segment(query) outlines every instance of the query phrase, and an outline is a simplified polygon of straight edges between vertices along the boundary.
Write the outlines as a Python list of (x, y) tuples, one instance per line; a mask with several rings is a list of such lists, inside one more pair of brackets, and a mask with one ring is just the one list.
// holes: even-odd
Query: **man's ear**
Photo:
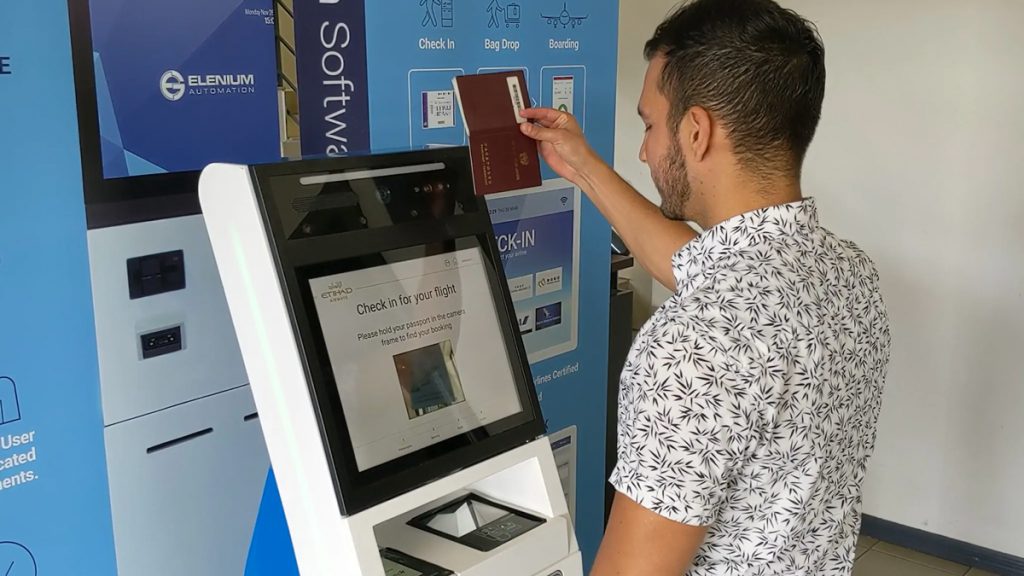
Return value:
[(708, 153), (710, 148), (713, 122), (711, 116), (705, 108), (699, 106), (695, 106), (688, 109), (679, 125), (677, 137), (683, 149), (689, 151), (691, 157), (696, 161), (702, 161)]

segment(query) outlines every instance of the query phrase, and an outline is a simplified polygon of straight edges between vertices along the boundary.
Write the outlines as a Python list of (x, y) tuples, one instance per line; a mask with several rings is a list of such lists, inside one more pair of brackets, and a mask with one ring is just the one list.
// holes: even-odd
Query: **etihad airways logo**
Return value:
[(333, 303), (339, 302), (347, 300), (355, 292), (352, 288), (347, 286), (342, 282), (333, 282), (328, 285), (327, 289), (320, 294), (320, 298)]
[(159, 88), (162, 96), (169, 101), (174, 102), (179, 101), (187, 95), (206, 96), (238, 94), (253, 94), (255, 90), (255, 77), (251, 74), (230, 74), (218, 75), (214, 74), (202, 75), (185, 75), (175, 70), (168, 70), (160, 77)]

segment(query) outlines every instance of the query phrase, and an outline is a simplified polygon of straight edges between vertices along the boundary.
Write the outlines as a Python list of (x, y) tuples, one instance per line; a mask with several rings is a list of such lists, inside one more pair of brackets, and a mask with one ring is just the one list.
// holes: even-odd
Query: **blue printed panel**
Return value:
[[(371, 139), (373, 149), (378, 150), (463, 143), (461, 117), (447, 118), (443, 112), (444, 99), (449, 80), (457, 70), (473, 73), (523, 68), (533, 104), (565, 108), (579, 117), (593, 147), (610, 163), (613, 158), (618, 17), (618, 0), (376, 0), (366, 3)], [(575, 425), (579, 431), (576, 529), (588, 571), (603, 532), (605, 410), (606, 404), (610, 250), (610, 227), (586, 198), (581, 201), (578, 236), (578, 338), (574, 348), (533, 363), (532, 368), (550, 433)], [(554, 300), (534, 305), (554, 323), (557, 313)], [(533, 222), (516, 223), (498, 222), (499, 232), (526, 230)], [(554, 219), (537, 221), (546, 230), (566, 230)], [(544, 177), (551, 180), (556, 175), (545, 165)], [(561, 311), (563, 325), (568, 320), (564, 302)], [(511, 277), (518, 263), (510, 259)], [(525, 338), (529, 350), (532, 335)]]
[[(344, 153), (328, 147), (363, 143), (363, 130), (369, 129), (369, 146), (375, 151), (465, 144), (465, 129), (454, 102), (451, 79), (458, 74), (523, 69), (533, 104), (565, 109), (578, 116), (592, 145), (609, 163), (613, 159), (618, 16), (618, 0), (383, 0), (343, 2), (355, 8), (300, 12), (309, 0), (296, 0), (296, 30), (306, 38), (298, 41), (301, 78), (313, 77), (314, 102), (301, 102), (304, 155)], [(604, 469), (610, 258), (610, 227), (585, 197), (570, 211), (549, 204), (580, 194), (570, 187), (566, 194), (490, 200), (491, 210), (507, 201), (505, 218), (494, 218), (498, 236), (526, 238), (532, 230), (533, 247), (504, 251), (509, 278), (533, 275), (534, 295), (517, 301), (520, 320), (532, 306), (533, 331), (523, 338), (534, 361), (532, 368), (550, 433), (576, 425), (579, 437), (576, 529), (588, 572), (603, 533)], [(285, 541), (269, 547), (284, 519), (270, 478), (246, 576), (272, 573), (261, 567), (295, 562)], [(345, 81), (324, 85), (323, 54), (338, 51), (345, 59)], [(355, 39), (365, 32), (365, 69), (361, 66), (359, 46), (342, 46), (336, 39), (319, 35), (343, 23)], [(537, 272), (551, 271), (563, 267), (560, 289), (536, 295)], [(326, 107), (324, 98), (363, 95), (368, 99), (368, 125), (357, 100), (342, 114), (338, 99)], [(325, 142), (316, 131), (311, 141), (308, 127), (337, 136)], [(576, 324), (575, 343), (564, 329)], [(365, 9), (365, 28), (355, 13)], [(302, 93), (306, 94), (310, 82), (300, 79)], [(545, 179), (556, 177), (545, 165)]]
[(277, 77), (273, 0), (90, 0), (104, 175), (108, 178), (198, 170), (215, 161), (256, 163), (280, 159), (280, 132), (278, 128)]
[(78, 143), (77, 124), (66, 6), (64, 2), (6, 2), (0, 24), (0, 104), (5, 124), (0, 133), (0, 286), (0, 575), (31, 576), (38, 574), (91, 574), (109, 576), (116, 573), (108, 494)]

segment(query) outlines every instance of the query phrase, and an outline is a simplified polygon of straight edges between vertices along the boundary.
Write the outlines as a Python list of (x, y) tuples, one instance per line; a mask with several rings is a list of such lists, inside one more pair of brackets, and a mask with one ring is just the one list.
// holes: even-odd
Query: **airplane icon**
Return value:
[(563, 9), (560, 14), (552, 16), (542, 14), (542, 18), (546, 20), (548, 24), (556, 28), (575, 28), (582, 25), (584, 20), (588, 19), (589, 15), (575, 16), (570, 13), (567, 8), (567, 3), (563, 3)]

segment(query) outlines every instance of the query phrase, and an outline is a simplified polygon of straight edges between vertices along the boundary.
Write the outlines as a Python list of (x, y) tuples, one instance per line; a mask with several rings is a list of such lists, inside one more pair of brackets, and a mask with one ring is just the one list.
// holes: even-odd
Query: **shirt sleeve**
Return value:
[(731, 332), (729, 316), (706, 308), (659, 319), (641, 334), (623, 372), (619, 413), (618, 462), (610, 480), (614, 488), (646, 508), (670, 520), (694, 526), (708, 526), (714, 523), (728, 494), (733, 475), (748, 457), (758, 414), (751, 357), (742, 353), (745, 347)]

